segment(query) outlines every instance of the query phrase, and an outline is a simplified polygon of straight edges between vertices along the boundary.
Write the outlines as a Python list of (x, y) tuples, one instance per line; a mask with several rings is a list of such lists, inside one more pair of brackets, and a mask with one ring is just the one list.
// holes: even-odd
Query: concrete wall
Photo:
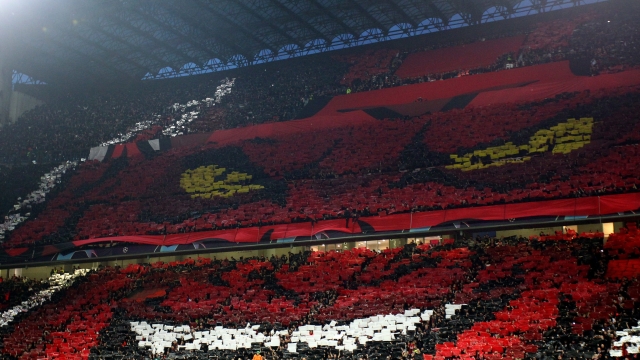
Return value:
[(14, 270), (20, 270), (21, 274), (21, 276), (29, 278), (31, 278), (39, 280), (45, 279), (49, 277), (51, 273), (51, 267), (28, 267), (30, 268), (16, 269)]
[(577, 232), (580, 233), (587, 232), (585, 233), (594, 232), (603, 232), (603, 224), (583, 224), (581, 225), (577, 225)]
[(528, 229), (519, 229), (500, 231), (496, 231), (496, 237), (499, 238), (503, 237), (520, 236), (527, 238), (532, 235), (538, 235), (542, 232), (545, 234), (551, 235), (555, 234), (555, 231), (564, 231), (562, 226), (557, 227), (551, 227)]
[(9, 111), (8, 115), (9, 117), (8, 121), (12, 123), (18, 120), (19, 117), (26, 112), (44, 103), (42, 101), (24, 93), (18, 92), (13, 91), (10, 98)]
[(43, 104), (42, 101), (23, 93), (13, 91), (12, 78), (12, 67), (9, 65), (10, 61), (1, 55), (8, 53), (2, 50), (7, 45), (0, 42), (0, 127), (8, 125), (10, 123), (14, 122), (25, 112)]
[[(566, 232), (566, 229), (570, 229), (576, 231), (577, 233), (588, 232), (603, 232), (603, 224), (580, 224), (582, 225), (563, 226), (542, 228), (528, 229), (521, 229), (501, 231), (497, 231), (496, 234), (498, 238), (502, 237), (517, 236), (529, 237), (531, 235), (538, 235), (542, 232), (549, 235), (553, 235), (557, 231), (561, 231)], [(611, 223), (611, 227), (613, 230), (613, 223)], [(619, 231), (619, 229), (617, 228), (614, 230)]]
[[(292, 252), (296, 253), (310, 249), (305, 246), (291, 246), (293, 247), (265, 249), (246, 251), (236, 251), (221, 253), (214, 253), (193, 255), (167, 254), (168, 256), (107, 261), (77, 264), (80, 268), (89, 269), (95, 269), (101, 266), (116, 266), (125, 267), (131, 264), (151, 263), (161, 261), (167, 263), (175, 261), (182, 261), (188, 258), (198, 258), (225, 259), (245, 257), (262, 256), (269, 258), (273, 255), (278, 257)], [(380, 249), (389, 247), (393, 248), (405, 245), (409, 241), (405, 238), (398, 239), (346, 242), (338, 244), (327, 244), (325, 248), (321, 245), (313, 247), (320, 251), (341, 250), (347, 250), (366, 246), (377, 251), (376, 244), (381, 241)], [(52, 269), (51, 265), (41, 267), (29, 267), (0, 270), (0, 276), (7, 278), (14, 275), (40, 279), (48, 278)], [(509, 230), (496, 232), (496, 237), (522, 236), (527, 238), (531, 235), (537, 235), (541, 232), (549, 234), (564, 230), (562, 226), (554, 227)], [(603, 225), (618, 232), (624, 225), (621, 221), (615, 223), (566, 226), (578, 232), (603, 231)], [(69, 264), (62, 264), (52, 267), (57, 270), (61, 268), (71, 273), (73, 265)], [(452, 235), (443, 235), (443, 239), (452, 238)], [(414, 238), (410, 239), (414, 241), (418, 239)]]
[(199, 257), (201, 258), (222, 259), (233, 257), (237, 259), (244, 257), (263, 256), (269, 259), (272, 255), (277, 256), (285, 255), (289, 252), (298, 252), (303, 250), (303, 246), (292, 248), (282, 248), (247, 251), (239, 251), (223, 253), (217, 253), (194, 255), (184, 255), (157, 257), (148, 259), (144, 258), (87, 263), (83, 263), (75, 265), (67, 264), (56, 266), (31, 267), (0, 270), (0, 276), (7, 278), (15, 275), (38, 279), (45, 279), (49, 277), (53, 267), (57, 270), (61, 268), (66, 272), (72, 272), (73, 265), (85, 269), (97, 269), (100, 265), (107, 266), (116, 266), (125, 267), (131, 264), (151, 263), (161, 261), (167, 263), (175, 261), (182, 261), (191, 258), (195, 259)]
[[(10, 102), (12, 94), (12, 73), (11, 69), (5, 62), (2, 57), (2, 51), (0, 51), (0, 122), (0, 126), (4, 126), (9, 122)], [(1, 43), (0, 45), (0, 50), (2, 49)]]

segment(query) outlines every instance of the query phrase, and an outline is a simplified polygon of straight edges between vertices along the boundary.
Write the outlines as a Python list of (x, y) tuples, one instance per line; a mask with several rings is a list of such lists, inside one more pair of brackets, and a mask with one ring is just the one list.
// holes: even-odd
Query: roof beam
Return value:
[[(456, 10), (463, 18), (467, 23), (469, 25), (477, 24), (481, 22), (482, 12), (473, 2), (464, 0), (454, 0), (453, 5), (456, 9)], [(462, 12), (467, 8), (467, 12)]]
[[(107, 54), (113, 54), (114, 51), (106, 48), (99, 43), (92, 41), (88, 39), (83, 36), (76, 36), (76, 38), (88, 45), (96, 47), (102, 51)], [(146, 73), (151, 71), (150, 69), (130, 59), (118, 52), (115, 52), (115, 55), (119, 59), (132, 65)], [(128, 75), (133, 76), (133, 73)]]
[[(96, 54), (94, 55), (78, 50), (72, 46), (66, 44), (65, 40), (72, 38), (99, 49), (106, 53), (112, 53), (97, 42), (88, 39), (81, 35), (69, 28), (68, 23), (62, 20), (68, 15), (59, 7), (54, 7), (58, 21), (52, 30), (56, 29), (58, 33), (56, 37), (50, 36), (46, 38), (56, 44), (57, 46), (80, 55), (89, 60), (98, 63), (104, 68), (108, 68), (117, 73), (133, 77), (133, 74), (127, 72), (110, 64), (109, 62), (102, 59)], [(143, 70), (145, 69), (139, 64), (117, 54), (119, 58), (121, 58), (130, 63)]]
[(506, 9), (506, 14), (511, 15), (514, 13), (514, 8), (513, 4), (506, 0), (498, 0), (498, 4)]
[(386, 3), (390, 6), (402, 17), (405, 22), (411, 25), (414, 29), (416, 28), (418, 24), (393, 0), (385, 0)]
[(388, 31), (382, 23), (370, 14), (367, 10), (362, 7), (362, 5), (355, 0), (347, 0), (356, 7), (359, 13), (370, 20), (373, 24), (374, 25), (380, 29), (385, 33)]
[[(208, 49), (204, 47), (200, 44), (185, 36), (181, 33), (175, 29), (158, 20), (153, 14), (149, 13), (144, 14), (139, 11), (136, 6), (131, 8), (139, 15), (149, 20), (159, 27), (172, 34), (174, 34), (180, 38), (183, 42), (188, 43), (192, 45), (202, 52), (206, 54), (210, 59), (217, 56)], [(197, 64), (200, 62), (194, 62)]]
[[(298, 45), (301, 49), (305, 46), (302, 44), (296, 39), (291, 36), (279, 27), (274, 25), (273, 23), (254, 10), (249, 7), (241, 1), (237, 1), (233, 3), (239, 6), (249, 13), (255, 17), (259, 19), (265, 24), (273, 29), (292, 43)], [(277, 53), (279, 49), (270, 49), (275, 53)]]
[[(198, 60), (193, 58), (185, 53), (178, 51), (174, 48), (166, 44), (162, 41), (158, 39), (154, 36), (138, 28), (125, 19), (121, 19), (111, 14), (106, 14), (106, 16), (113, 20), (115, 24), (118, 24), (129, 29), (140, 36), (147, 39), (151, 41), (160, 48), (163, 48), (169, 51), (183, 59), (184, 63), (180, 65), (183, 65), (189, 62), (198, 63)], [(146, 50), (141, 50), (146, 54), (149, 52)], [(178, 65), (176, 64), (170, 64), (173, 65)], [(164, 62), (166, 63), (166, 59)]]
[(332, 41), (327, 36), (311, 25), (308, 21), (304, 20), (301, 16), (277, 0), (268, 0), (282, 10), (287, 13), (293, 18), (300, 23), (305, 27), (310, 30), (317, 36), (322, 39), (324, 39), (328, 44)]
[(48, 40), (55, 44), (59, 47), (65, 49), (70, 52), (77, 54), (89, 60), (97, 63), (117, 73), (123, 73), (123, 71), (114, 67), (110, 64), (96, 57), (92, 56), (74, 48), (73, 46), (69, 46), (49, 36)]
[[(43, 71), (44, 66), (42, 64), (32, 63), (27, 63), (27, 59), (22, 62), (27, 66), (17, 66), (13, 68), (18, 72), (25, 74), (35, 79), (37, 79), (50, 85), (55, 84), (64, 84), (64, 79), (68, 79), (68, 75), (62, 72), (59, 68), (54, 70), (51, 66), (51, 61), (47, 67), (51, 68)], [(55, 63), (59, 65), (59, 62)]]
[[(99, 26), (95, 26), (93, 22), (84, 23), (95, 31), (99, 32), (103, 34), (114, 41), (123, 45), (130, 49), (130, 50), (139, 52), (152, 59), (156, 61), (160, 67), (167, 62), (163, 59), (162, 59), (151, 53), (146, 52), (145, 50), (138, 46), (127, 41), (123, 38), (113, 34), (105, 30)], [(146, 68), (144, 65), (141, 64), (138, 66)], [(130, 60), (134, 62), (134, 60)]]
[(243, 33), (246, 36), (257, 42), (262, 45), (264, 49), (268, 49), (274, 52), (277, 52), (273, 45), (267, 43), (258, 37), (252, 32), (247, 29), (243, 26), (235, 22), (230, 19), (225, 15), (214, 8), (212, 8), (205, 3), (202, 2), (202, 0), (195, 0), (200, 8), (202, 8), (223, 22), (224, 22)]
[(325, 14), (328, 16), (350, 34), (356, 37), (359, 35), (353, 28), (349, 26), (345, 23), (338, 17), (332, 13), (329, 9), (325, 7), (320, 3), (316, 0), (308, 0), (311, 2), (319, 9)]
[(435, 4), (433, 0), (427, 0), (429, 9), (439, 17), (445, 25), (447, 25), (449, 21), (449, 17), (444, 14)]
[[(63, 68), (60, 66), (51, 66), (51, 61), (46, 61), (46, 70), (42, 75), (46, 76), (38, 76), (40, 65), (32, 63), (29, 63), (36, 68), (35, 73), (27, 71), (31, 76), (35, 76), (43, 81), (50, 83), (56, 83), (57, 81), (64, 82), (72, 75), (67, 68)], [(29, 41), (26, 41), (21, 44), (29, 47), (39, 54), (45, 53), (52, 58), (57, 59), (57, 64), (67, 64), (68, 62), (63, 59), (57, 54), (50, 51), (41, 46), (39, 47)], [(88, 72), (83, 72), (81, 76), (95, 76), (95, 72), (84, 63), (78, 63), (79, 67), (83, 68)], [(51, 73), (54, 73), (53, 78), (49, 77)], [(38, 60), (42, 56), (37, 56)], [(19, 70), (19, 65), (16, 70)]]
[[(163, 6), (169, 6), (172, 14), (174, 14), (190, 25), (192, 26), (204, 34), (211, 35), (219, 42), (231, 50), (248, 58), (253, 56), (255, 54), (251, 54), (246, 50), (240, 47), (234, 42), (229, 40), (223, 36), (219, 36), (214, 29), (202, 25), (202, 21), (193, 22), (189, 17), (190, 15), (185, 14), (179, 6), (175, 6), (173, 2), (165, 2), (160, 5)], [(214, 58), (224, 58), (227, 56), (220, 56), (222, 55), (210, 52)], [(202, 48), (207, 48), (203, 46), (199, 46)]]

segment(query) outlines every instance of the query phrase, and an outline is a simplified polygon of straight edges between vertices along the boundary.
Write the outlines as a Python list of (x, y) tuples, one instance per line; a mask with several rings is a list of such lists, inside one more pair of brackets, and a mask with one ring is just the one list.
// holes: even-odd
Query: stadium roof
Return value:
[(599, 0), (179, 0), (11, 0), (0, 7), (0, 41), (8, 42), (14, 70), (48, 83), (77, 80), (94, 81), (126, 78), (130, 79), (155, 78), (203, 73), (369, 43), (392, 38), (403, 37), (512, 17)]

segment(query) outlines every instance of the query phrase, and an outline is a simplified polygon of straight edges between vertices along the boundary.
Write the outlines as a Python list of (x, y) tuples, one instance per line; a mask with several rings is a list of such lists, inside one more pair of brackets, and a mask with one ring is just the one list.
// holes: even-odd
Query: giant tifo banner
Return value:
[[(8, 257), (38, 257), (77, 250), (79, 246), (108, 242), (170, 247), (191, 244), (252, 244), (313, 237), (319, 239), (409, 231), (423, 232), (450, 222), (506, 221), (557, 216), (578, 217), (614, 214), (640, 209), (637, 190), (640, 185), (640, 118), (640, 90), (623, 85), (595, 91), (573, 92), (540, 100), (479, 106), (461, 106), (445, 111), (404, 118), (380, 118), (381, 110), (343, 108), (348, 105), (360, 107), (370, 103), (403, 105), (412, 100), (408, 94), (446, 97), (456, 96), (474, 86), (483, 89), (525, 83), (524, 90), (528, 81), (576, 80), (567, 63), (553, 64), (391, 89), (408, 97), (404, 98), (380, 97), (377, 91), (335, 97), (321, 113), (310, 118), (165, 139), (109, 146), (92, 152), (98, 161), (84, 161), (37, 213), (6, 234), (3, 248)], [(593, 78), (610, 79), (617, 77), (634, 80), (635, 70)], [(102, 252), (98, 249), (83, 249), (89, 257)]]
[(437, 81), (339, 96), (334, 97), (317, 115), (307, 119), (273, 123), (219, 131), (209, 134), (195, 134), (123, 144), (93, 147), (87, 159), (102, 161), (118, 157), (150, 156), (158, 152), (174, 148), (199, 145), (206, 141), (222, 144), (229, 144), (245, 140), (341, 127), (349, 124), (354, 125), (361, 124), (374, 120), (376, 113), (413, 116), (456, 108), (487, 106), (547, 99), (562, 93), (611, 89), (640, 84), (640, 70), (632, 70), (619, 73), (602, 75), (596, 77), (576, 76), (571, 71), (569, 61), (564, 61), (497, 72), (460, 77), (442, 81)]

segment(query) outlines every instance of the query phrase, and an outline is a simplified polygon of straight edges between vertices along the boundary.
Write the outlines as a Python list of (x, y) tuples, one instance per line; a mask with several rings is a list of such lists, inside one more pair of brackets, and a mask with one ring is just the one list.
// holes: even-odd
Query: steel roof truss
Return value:
[(246, 37), (251, 39), (262, 45), (265, 49), (269, 49), (273, 51), (277, 51), (276, 46), (273, 44), (268, 43), (263, 40), (255, 34), (247, 29), (242, 25), (237, 23), (218, 10), (211, 7), (207, 4), (200, 0), (195, 0), (199, 6), (201, 8), (205, 10), (214, 16), (219, 20), (227, 24), (231, 27), (237, 30), (245, 35)]
[[(248, 56), (249, 52), (237, 45), (237, 43), (233, 41), (228, 41), (224, 36), (220, 36), (215, 30), (203, 24), (203, 21), (195, 21), (190, 24), (190, 34), (187, 35), (204, 41), (209, 37), (214, 37), (216, 41), (220, 43), (220, 46), (226, 49), (226, 51), (220, 51), (223, 49), (213, 50), (212, 53), (212, 57), (209, 59), (214, 58), (226, 59), (234, 54), (239, 53)], [(170, 6), (172, 13), (181, 19), (181, 22), (188, 23), (187, 19), (191, 16), (195, 16), (195, 14), (186, 14), (179, 6), (177, 7), (171, 2), (167, 2), (162, 5), (166, 5)], [(208, 49), (208, 46), (200, 44), (202, 47)], [(197, 31), (200, 34), (196, 34)]]
[[(271, 20), (266, 18), (245, 4), (241, 1), (233, 2), (237, 5), (269, 27), (285, 38), (291, 43), (298, 45), (301, 49), (304, 46), (299, 39), (296, 39), (290, 35), (280, 27), (273, 24)], [(281, 47), (277, 44), (273, 44), (277, 47)], [(278, 49), (274, 49), (277, 51)]]

